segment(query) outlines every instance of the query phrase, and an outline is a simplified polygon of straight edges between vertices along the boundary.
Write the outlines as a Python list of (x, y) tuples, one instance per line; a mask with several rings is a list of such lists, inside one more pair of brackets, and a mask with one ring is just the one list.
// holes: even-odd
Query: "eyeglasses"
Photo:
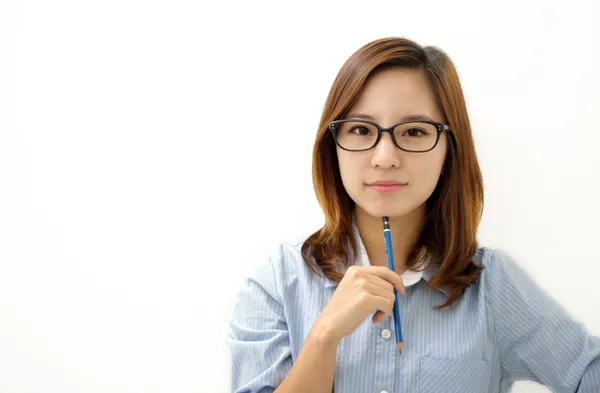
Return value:
[(364, 151), (369, 150), (375, 146), (381, 138), (382, 132), (390, 132), (393, 142), (399, 149), (409, 152), (426, 152), (432, 150), (438, 143), (441, 133), (445, 131), (451, 132), (448, 125), (433, 121), (410, 121), (399, 123), (388, 128), (384, 128), (374, 122), (363, 120), (344, 119), (330, 122), (329, 128), (337, 145), (344, 150), (351, 151)]

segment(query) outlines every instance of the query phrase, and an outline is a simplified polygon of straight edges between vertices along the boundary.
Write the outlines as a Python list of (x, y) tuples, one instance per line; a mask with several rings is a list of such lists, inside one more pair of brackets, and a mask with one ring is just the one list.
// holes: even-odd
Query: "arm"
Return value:
[(581, 322), (575, 320), (553, 299), (505, 252), (495, 250), (491, 256), (488, 278), (489, 287), (488, 292), (496, 333), (497, 342), (500, 354), (503, 380), (531, 380), (547, 386), (554, 392), (600, 393), (600, 337), (591, 336)]
[(276, 390), (275, 393), (311, 392), (318, 393), (327, 393), (332, 392), (337, 350), (337, 343), (329, 338), (325, 330), (321, 329), (315, 324), (311, 330), (299, 354), (296, 362), (290, 371), (290, 373)]
[(231, 351), (232, 373), (232, 393), (282, 393), (306, 391), (317, 393), (331, 393), (337, 350), (337, 341), (332, 338), (324, 325), (316, 321), (302, 347), (293, 365), (288, 328), (284, 315), (284, 311), (277, 288), (271, 259), (267, 264), (263, 264), (247, 279), (247, 284), (239, 293), (229, 327), (227, 341)]

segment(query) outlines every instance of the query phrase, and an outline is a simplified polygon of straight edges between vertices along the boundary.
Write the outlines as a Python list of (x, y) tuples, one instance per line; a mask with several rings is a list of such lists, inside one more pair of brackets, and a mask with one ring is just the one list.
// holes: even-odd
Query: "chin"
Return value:
[(415, 209), (411, 204), (410, 206), (403, 203), (390, 204), (389, 202), (377, 202), (371, 201), (364, 204), (358, 205), (371, 216), (380, 218), (385, 216), (390, 217), (399, 217), (407, 215)]

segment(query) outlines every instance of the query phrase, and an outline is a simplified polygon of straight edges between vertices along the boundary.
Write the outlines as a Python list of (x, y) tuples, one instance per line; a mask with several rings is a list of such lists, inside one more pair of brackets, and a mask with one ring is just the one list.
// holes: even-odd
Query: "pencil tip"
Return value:
[(401, 342), (397, 342), (396, 344), (397, 346), (397, 348), (400, 352), (402, 349), (402, 347), (403, 343)]

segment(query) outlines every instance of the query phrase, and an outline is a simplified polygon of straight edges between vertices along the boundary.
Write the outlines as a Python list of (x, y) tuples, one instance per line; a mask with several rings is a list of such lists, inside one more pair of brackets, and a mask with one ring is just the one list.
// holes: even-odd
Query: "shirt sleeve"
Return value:
[(236, 300), (232, 317), (230, 321), (226, 340), (231, 352), (231, 391), (235, 393), (272, 393), (287, 375), (292, 366), (292, 361), (288, 329), (282, 304), (278, 295), (272, 262), (270, 258), (268, 263), (260, 264), (247, 279)]
[(574, 319), (552, 298), (504, 251), (493, 250), (489, 272), (489, 299), (492, 311), (501, 362), (501, 378), (506, 381), (529, 380), (545, 385), (556, 393), (600, 393), (600, 337), (590, 335), (582, 323)]

